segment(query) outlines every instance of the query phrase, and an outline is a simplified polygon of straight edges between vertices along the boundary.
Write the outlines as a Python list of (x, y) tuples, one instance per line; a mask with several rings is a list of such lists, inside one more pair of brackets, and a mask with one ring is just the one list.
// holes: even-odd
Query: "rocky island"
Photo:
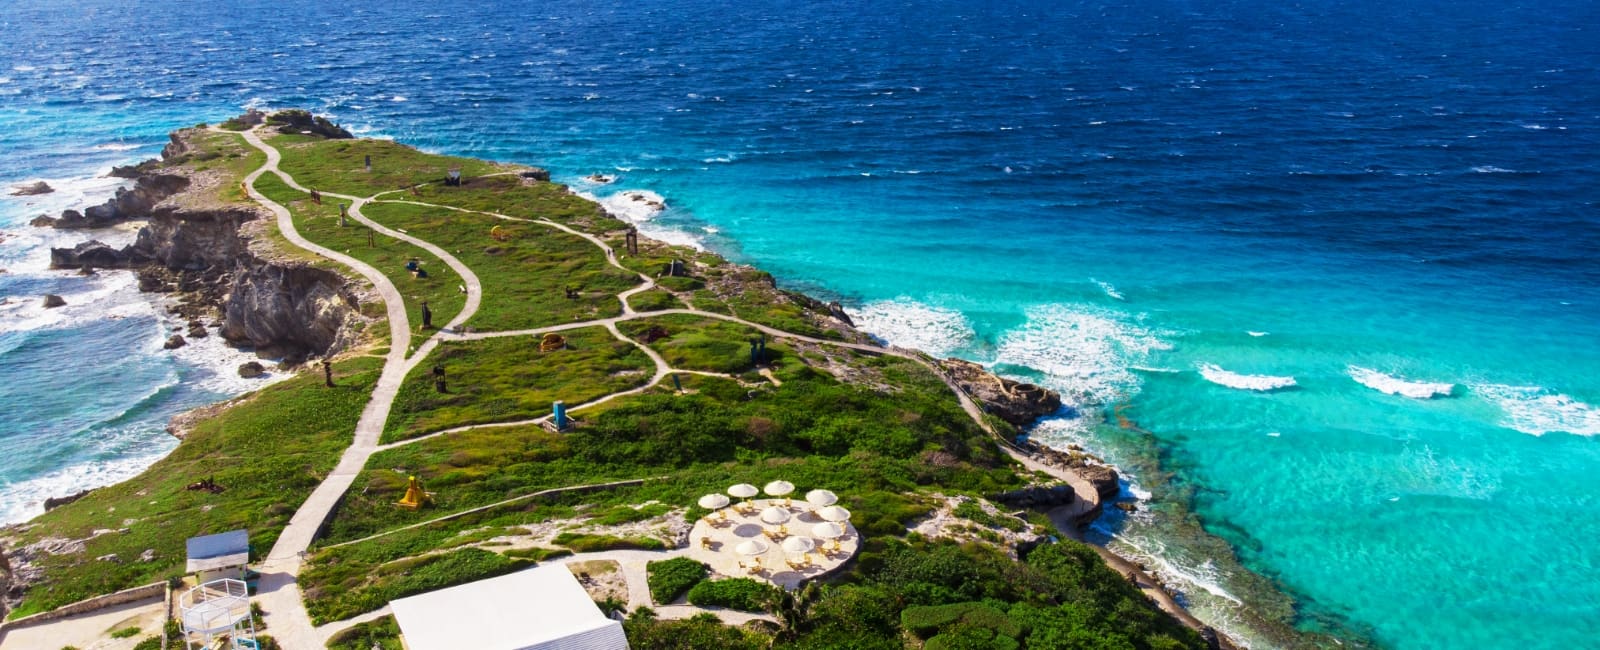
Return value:
[[(557, 561), (574, 568), (601, 609), (621, 615), (631, 647), (1204, 648), (1226, 646), (1134, 567), (1104, 565), (1101, 551), (1067, 538), (1118, 496), (1117, 473), (1084, 453), (1052, 451), (1018, 437), (1034, 420), (1061, 408), (1058, 394), (993, 375), (978, 364), (879, 345), (853, 325), (844, 307), (782, 289), (771, 275), (707, 252), (656, 242), (534, 168), (428, 154), (392, 142), (361, 139), (305, 111), (282, 111), (178, 130), (160, 159), (116, 171), (134, 183), (102, 205), (35, 220), (35, 226), (87, 230), (136, 220), (143, 224), (134, 243), (118, 250), (93, 240), (51, 252), (57, 268), (137, 272), (141, 291), (171, 293), (192, 337), (216, 334), (300, 371), (294, 378), (176, 419), (177, 449), (135, 479), (54, 502), (48, 513), (0, 534), (0, 587), (7, 619), (0, 642), (35, 633), (141, 589), (184, 588), (186, 538), (248, 529), (261, 629), (283, 648), (399, 648), (389, 601)], [(836, 491), (850, 546), (822, 570), (783, 576), (775, 567), (741, 572), (695, 558), (712, 543), (694, 533), (716, 517), (701, 497), (744, 482)]]

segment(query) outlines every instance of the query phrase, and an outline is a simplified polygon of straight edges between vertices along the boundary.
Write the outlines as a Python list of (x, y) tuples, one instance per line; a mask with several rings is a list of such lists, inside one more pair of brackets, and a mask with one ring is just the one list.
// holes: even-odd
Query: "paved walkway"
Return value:
[[(164, 598), (158, 594), (155, 598), (109, 607), (30, 626), (8, 627), (0, 631), (0, 650), (52, 650), (68, 646), (91, 650), (127, 650), (148, 636), (161, 634), (165, 613)], [(109, 632), (127, 627), (138, 627), (141, 633), (124, 639), (110, 639)]]

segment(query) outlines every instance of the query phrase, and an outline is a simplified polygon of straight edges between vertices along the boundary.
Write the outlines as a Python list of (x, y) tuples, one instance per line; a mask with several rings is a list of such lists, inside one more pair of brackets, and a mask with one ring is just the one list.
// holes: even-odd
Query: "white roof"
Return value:
[(409, 650), (578, 650), (628, 650), (628, 646), (620, 622), (606, 618), (565, 565), (545, 565), (507, 575), (391, 601), (392, 609)]

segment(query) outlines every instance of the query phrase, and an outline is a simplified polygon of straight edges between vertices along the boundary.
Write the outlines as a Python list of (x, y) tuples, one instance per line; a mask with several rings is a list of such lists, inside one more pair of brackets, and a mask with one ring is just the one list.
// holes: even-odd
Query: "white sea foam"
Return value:
[(1169, 345), (1131, 316), (1106, 309), (1089, 306), (1052, 304), (1028, 308), (1026, 324), (1004, 334), (1000, 339), (994, 362), (1030, 368), (1045, 375), (1044, 383), (1061, 392), (1064, 400), (1076, 406), (1111, 403), (1137, 387), (1139, 380), (1129, 367), (1143, 361), (1155, 350), (1169, 349)]
[(1262, 337), (1267, 336), (1270, 332), (1262, 331), (1247, 330), (1247, 334), (1252, 337)]
[(1347, 374), (1356, 382), (1383, 393), (1417, 399), (1429, 399), (1451, 395), (1455, 387), (1452, 383), (1410, 381), (1371, 369), (1352, 365), (1347, 367)]
[(592, 195), (583, 195), (598, 202), (609, 212), (618, 217), (636, 224), (647, 222), (653, 219), (666, 209), (665, 199), (658, 194), (647, 190), (627, 190), (598, 198)]
[(1116, 287), (1110, 283), (1091, 278), (1091, 281), (1098, 285), (1103, 292), (1109, 297), (1121, 301), (1127, 300), (1124, 295), (1118, 291)]
[(892, 345), (916, 349), (938, 356), (947, 356), (971, 344), (976, 335), (972, 326), (965, 316), (957, 310), (925, 304), (905, 297), (873, 302), (851, 311), (850, 315), (860, 329)]
[(1216, 384), (1235, 389), (1267, 392), (1289, 388), (1297, 385), (1295, 378), (1291, 376), (1247, 375), (1228, 371), (1214, 364), (1201, 364), (1198, 369), (1200, 375), (1206, 380)]
[(1471, 168), (1471, 171), (1478, 173), (1519, 173), (1515, 170), (1488, 165), (1483, 166), (1475, 166)]
[(167, 439), (146, 446), (161, 448), (158, 453), (91, 462), (66, 467), (38, 477), (15, 483), (0, 485), (0, 492), (6, 497), (0, 500), (0, 525), (23, 522), (44, 512), (43, 503), (46, 498), (68, 495), (83, 489), (111, 485), (136, 476), (162, 457), (178, 441), (162, 434)]
[(1471, 390), (1499, 407), (1506, 414), (1500, 425), (1525, 433), (1538, 436), (1548, 433), (1562, 432), (1585, 436), (1600, 436), (1600, 408), (1583, 402), (1571, 396), (1536, 386), (1512, 386), (1496, 384), (1472, 384)]
[(128, 143), (105, 143), (93, 146), (93, 150), (112, 151), (124, 151), (138, 149), (143, 145)]
[(404, 102), (409, 101), (407, 97), (399, 95), (393, 95), (389, 101), (394, 102)]

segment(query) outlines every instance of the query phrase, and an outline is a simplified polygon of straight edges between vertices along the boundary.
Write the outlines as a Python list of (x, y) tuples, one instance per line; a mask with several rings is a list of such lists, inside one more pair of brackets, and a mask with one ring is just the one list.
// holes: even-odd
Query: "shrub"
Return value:
[(506, 557), (511, 558), (520, 558), (531, 559), (535, 561), (542, 561), (554, 558), (563, 557), (572, 555), (572, 551), (565, 549), (553, 549), (538, 547), (527, 547), (529, 548), (513, 549), (507, 550), (501, 553)]
[(118, 639), (128, 638), (137, 635), (141, 630), (137, 627), (128, 627), (115, 630), (109, 634), (111, 638)]
[(131, 649), (133, 650), (163, 650), (162, 641), (161, 637), (151, 636), (142, 640)]
[(652, 561), (647, 564), (648, 582), (652, 598), (656, 604), (666, 604), (675, 600), (704, 579), (708, 572), (708, 566), (685, 556), (662, 561)]
[(558, 535), (552, 540), (554, 544), (567, 547), (574, 552), (579, 553), (626, 549), (651, 550), (664, 550), (667, 546), (658, 539), (643, 537), (624, 538), (606, 535), (582, 534), (566, 532)]
[(765, 611), (777, 595), (777, 589), (765, 583), (748, 578), (735, 578), (722, 580), (700, 582), (690, 589), (688, 599), (690, 603), (700, 607), (719, 606), (744, 611), (756, 612)]

